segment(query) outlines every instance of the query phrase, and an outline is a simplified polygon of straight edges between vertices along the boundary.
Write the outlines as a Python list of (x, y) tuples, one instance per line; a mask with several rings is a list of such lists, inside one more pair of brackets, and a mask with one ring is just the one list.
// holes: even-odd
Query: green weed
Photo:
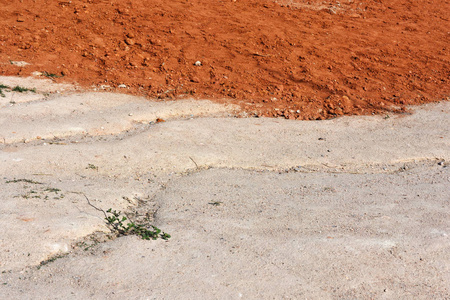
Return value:
[(160, 238), (164, 240), (168, 240), (171, 236), (155, 226), (151, 225), (147, 226), (143, 224), (139, 224), (130, 220), (125, 226), (124, 222), (128, 220), (128, 217), (122, 216), (120, 211), (112, 210), (112, 208), (108, 209), (106, 212), (102, 209), (95, 206), (90, 202), (88, 197), (85, 194), (81, 193), (84, 196), (88, 204), (95, 209), (103, 213), (105, 217), (105, 221), (113, 233), (114, 233), (118, 236), (125, 235), (136, 235), (141, 237), (142, 239), (147, 240)]
[(30, 91), (31, 92), (36, 93), (36, 89), (35, 88), (31, 89), (19, 86), (14, 86), (16, 87), (12, 88), (12, 91), (19, 92), (21, 93)]
[(63, 258), (69, 255), (67, 254), (69, 253), (65, 253), (61, 254), (58, 254), (52, 257), (51, 257), (48, 259), (40, 262), (40, 266), (39, 264), (38, 269), (40, 269), (40, 267), (46, 265), (55, 261), (58, 259)]
[(36, 93), (36, 89), (35, 88), (31, 89), (19, 86), (16, 86), (11, 89), (10, 87), (2, 84), (0, 84), (0, 95), (1, 97), (5, 97), (5, 95), (3, 91), (6, 90), (23, 93), (24, 92), (31, 92)]
[(53, 73), (50, 73), (45, 71), (41, 73), (46, 77), (51, 79), (63, 77), (61, 74), (61, 76)]
[(5, 97), (5, 94), (3, 92), (4, 89), (9, 89), (9, 86), (8, 86), (1, 84), (0, 85), (0, 95), (1, 97)]
[(110, 208), (106, 212), (110, 214), (105, 217), (106, 222), (112, 229), (120, 235), (136, 235), (141, 237), (142, 239), (147, 240), (160, 238), (164, 240), (168, 240), (171, 236), (167, 233), (163, 232), (157, 226), (150, 225), (151, 229), (148, 228), (141, 224), (137, 224), (134, 222), (127, 223), (125, 226), (124, 222), (129, 219), (126, 217), (120, 215), (120, 211), (118, 212)]
[(90, 162), (87, 167), (85, 168), (87, 169), (91, 169), (99, 171), (98, 170), (98, 166), (93, 165), (95, 164), (90, 164)]
[(56, 194), (59, 194), (57, 193), (61, 191), (61, 190), (57, 188), (53, 188), (49, 187), (44, 190), (44, 191), (48, 192), (52, 192)]
[(14, 180), (9, 180), (5, 182), (8, 183), (14, 183), (23, 182), (33, 184), (39, 184), (39, 185), (43, 184), (43, 183), (35, 181), (28, 179), (12, 179)]

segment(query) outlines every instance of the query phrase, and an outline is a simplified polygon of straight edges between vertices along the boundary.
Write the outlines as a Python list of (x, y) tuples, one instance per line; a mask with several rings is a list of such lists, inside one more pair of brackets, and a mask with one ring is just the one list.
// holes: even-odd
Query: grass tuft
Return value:
[(63, 77), (63, 75), (60, 75), (62, 76), (52, 73), (50, 73), (45, 71), (41, 73), (44, 75), (42, 76), (44, 76), (51, 79)]
[(12, 90), (12, 91), (19, 92), (21, 93), (30, 91), (31, 92), (36, 93), (36, 89), (35, 88), (31, 89), (19, 86), (15, 86)]
[(9, 89), (9, 86), (8, 86), (1, 84), (0, 85), (0, 95), (1, 97), (5, 97), (5, 94), (3, 92), (4, 89)]

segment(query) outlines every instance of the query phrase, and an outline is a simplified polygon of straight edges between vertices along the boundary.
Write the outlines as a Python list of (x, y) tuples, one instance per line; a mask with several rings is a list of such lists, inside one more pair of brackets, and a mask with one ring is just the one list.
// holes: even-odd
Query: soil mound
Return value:
[(403, 109), (405, 105), (444, 100), (450, 95), (450, 24), (448, 16), (450, 2), (441, 0), (418, 1), (406, 0), (315, 1), (293, 0), (270, 1), (266, 0), (153, 0), (149, 1), (131, 0), (82, 0), (60, 1), (30, 0), (3, 0), (0, 12), (0, 74), (28, 76), (36, 70), (57, 80), (72, 81), (87, 87), (95, 86), (165, 99), (185, 97), (209, 98), (217, 101), (239, 103), (247, 110), (261, 116), (280, 116), (299, 119), (322, 119), (341, 115), (375, 113)]

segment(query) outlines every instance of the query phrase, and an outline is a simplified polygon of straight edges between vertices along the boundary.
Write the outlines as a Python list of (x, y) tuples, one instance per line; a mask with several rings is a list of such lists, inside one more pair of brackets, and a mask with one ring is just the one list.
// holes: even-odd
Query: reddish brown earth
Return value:
[[(108, 85), (113, 89), (122, 83), (128, 87), (127, 92), (161, 98), (196, 97), (241, 104), (246, 109), (258, 115), (305, 119), (322, 119), (342, 115), (376, 113), (402, 109), (406, 105), (447, 99), (450, 94), (450, 24), (449, 20), (450, 0), (386, 0), (326, 1), (282, 0), (275, 2), (267, 0), (147, 0), (86, 0), (56, 1), (34, 0), (2, 0), (0, 12), (0, 75), (28, 76), (35, 71), (64, 75), (56, 81), (76, 82), (86, 87)], [(25, 61), (32, 64), (24, 67), (13, 65), (9, 61)], [(195, 61), (200, 61), (202, 66), (196, 66)]]

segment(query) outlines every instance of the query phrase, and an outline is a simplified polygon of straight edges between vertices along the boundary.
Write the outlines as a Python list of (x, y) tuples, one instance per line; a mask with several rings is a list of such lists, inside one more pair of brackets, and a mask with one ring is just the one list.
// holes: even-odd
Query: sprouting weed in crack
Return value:
[(15, 92), (23, 93), (26, 92), (31, 92), (36, 93), (36, 88), (29, 89), (29, 88), (24, 87), (20, 86), (16, 86), (12, 88), (9, 87), (9, 86), (2, 84), (0, 84), (0, 95), (1, 97), (5, 97), (5, 95), (3, 91), (4, 90)]
[(43, 183), (28, 179), (22, 178), (23, 179), (18, 179), (14, 178), (13, 180), (7, 180), (6, 183), (16, 183), (23, 182), (27, 183), (34, 184), (42, 185)]
[(105, 219), (110, 227), (120, 235), (136, 235), (141, 237), (142, 239), (147, 240), (160, 238), (166, 240), (171, 237), (168, 233), (162, 232), (157, 226), (150, 225), (152, 229), (147, 229), (144, 225), (140, 224), (136, 224), (135, 222), (131, 222), (126, 224), (126, 226), (124, 222), (129, 218), (120, 215), (120, 211), (118, 212), (110, 208), (106, 212), (110, 214), (109, 216), (105, 217)]
[(90, 169), (98, 171), (98, 166), (97, 166), (93, 164), (89, 163), (87, 167), (86, 168), (86, 169)]
[(31, 92), (36, 93), (36, 88), (29, 89), (29, 88), (18, 86), (16, 86), (12, 88), (12, 91), (23, 93), (24, 92)]
[(69, 255), (67, 254), (69, 253), (60, 253), (62, 254), (58, 254), (51, 257), (50, 258), (40, 262), (40, 266), (39, 264), (38, 269), (40, 269), (40, 267), (46, 265), (55, 261), (58, 259), (63, 258)]
[(0, 85), (0, 96), (2, 97), (6, 97), (4, 93), (3, 92), (4, 89), (9, 89), (9, 86), (8, 86), (1, 84)]
[(63, 77), (63, 75), (59, 75), (52, 73), (46, 72), (48, 71), (44, 71), (43, 73), (42, 71), (43, 76), (48, 77), (46, 78), (53, 79)]
[(87, 201), (89, 205), (99, 211), (103, 212), (107, 224), (113, 233), (117, 234), (117, 236), (136, 235), (140, 237), (145, 240), (155, 240), (159, 238), (164, 240), (168, 240), (171, 236), (170, 234), (163, 232), (157, 227), (153, 225), (147, 226), (129, 220), (129, 222), (125, 224), (128, 219), (126, 216), (121, 215), (120, 211), (113, 210), (112, 207), (105, 212), (104, 210), (92, 205), (86, 195), (83, 194)]

